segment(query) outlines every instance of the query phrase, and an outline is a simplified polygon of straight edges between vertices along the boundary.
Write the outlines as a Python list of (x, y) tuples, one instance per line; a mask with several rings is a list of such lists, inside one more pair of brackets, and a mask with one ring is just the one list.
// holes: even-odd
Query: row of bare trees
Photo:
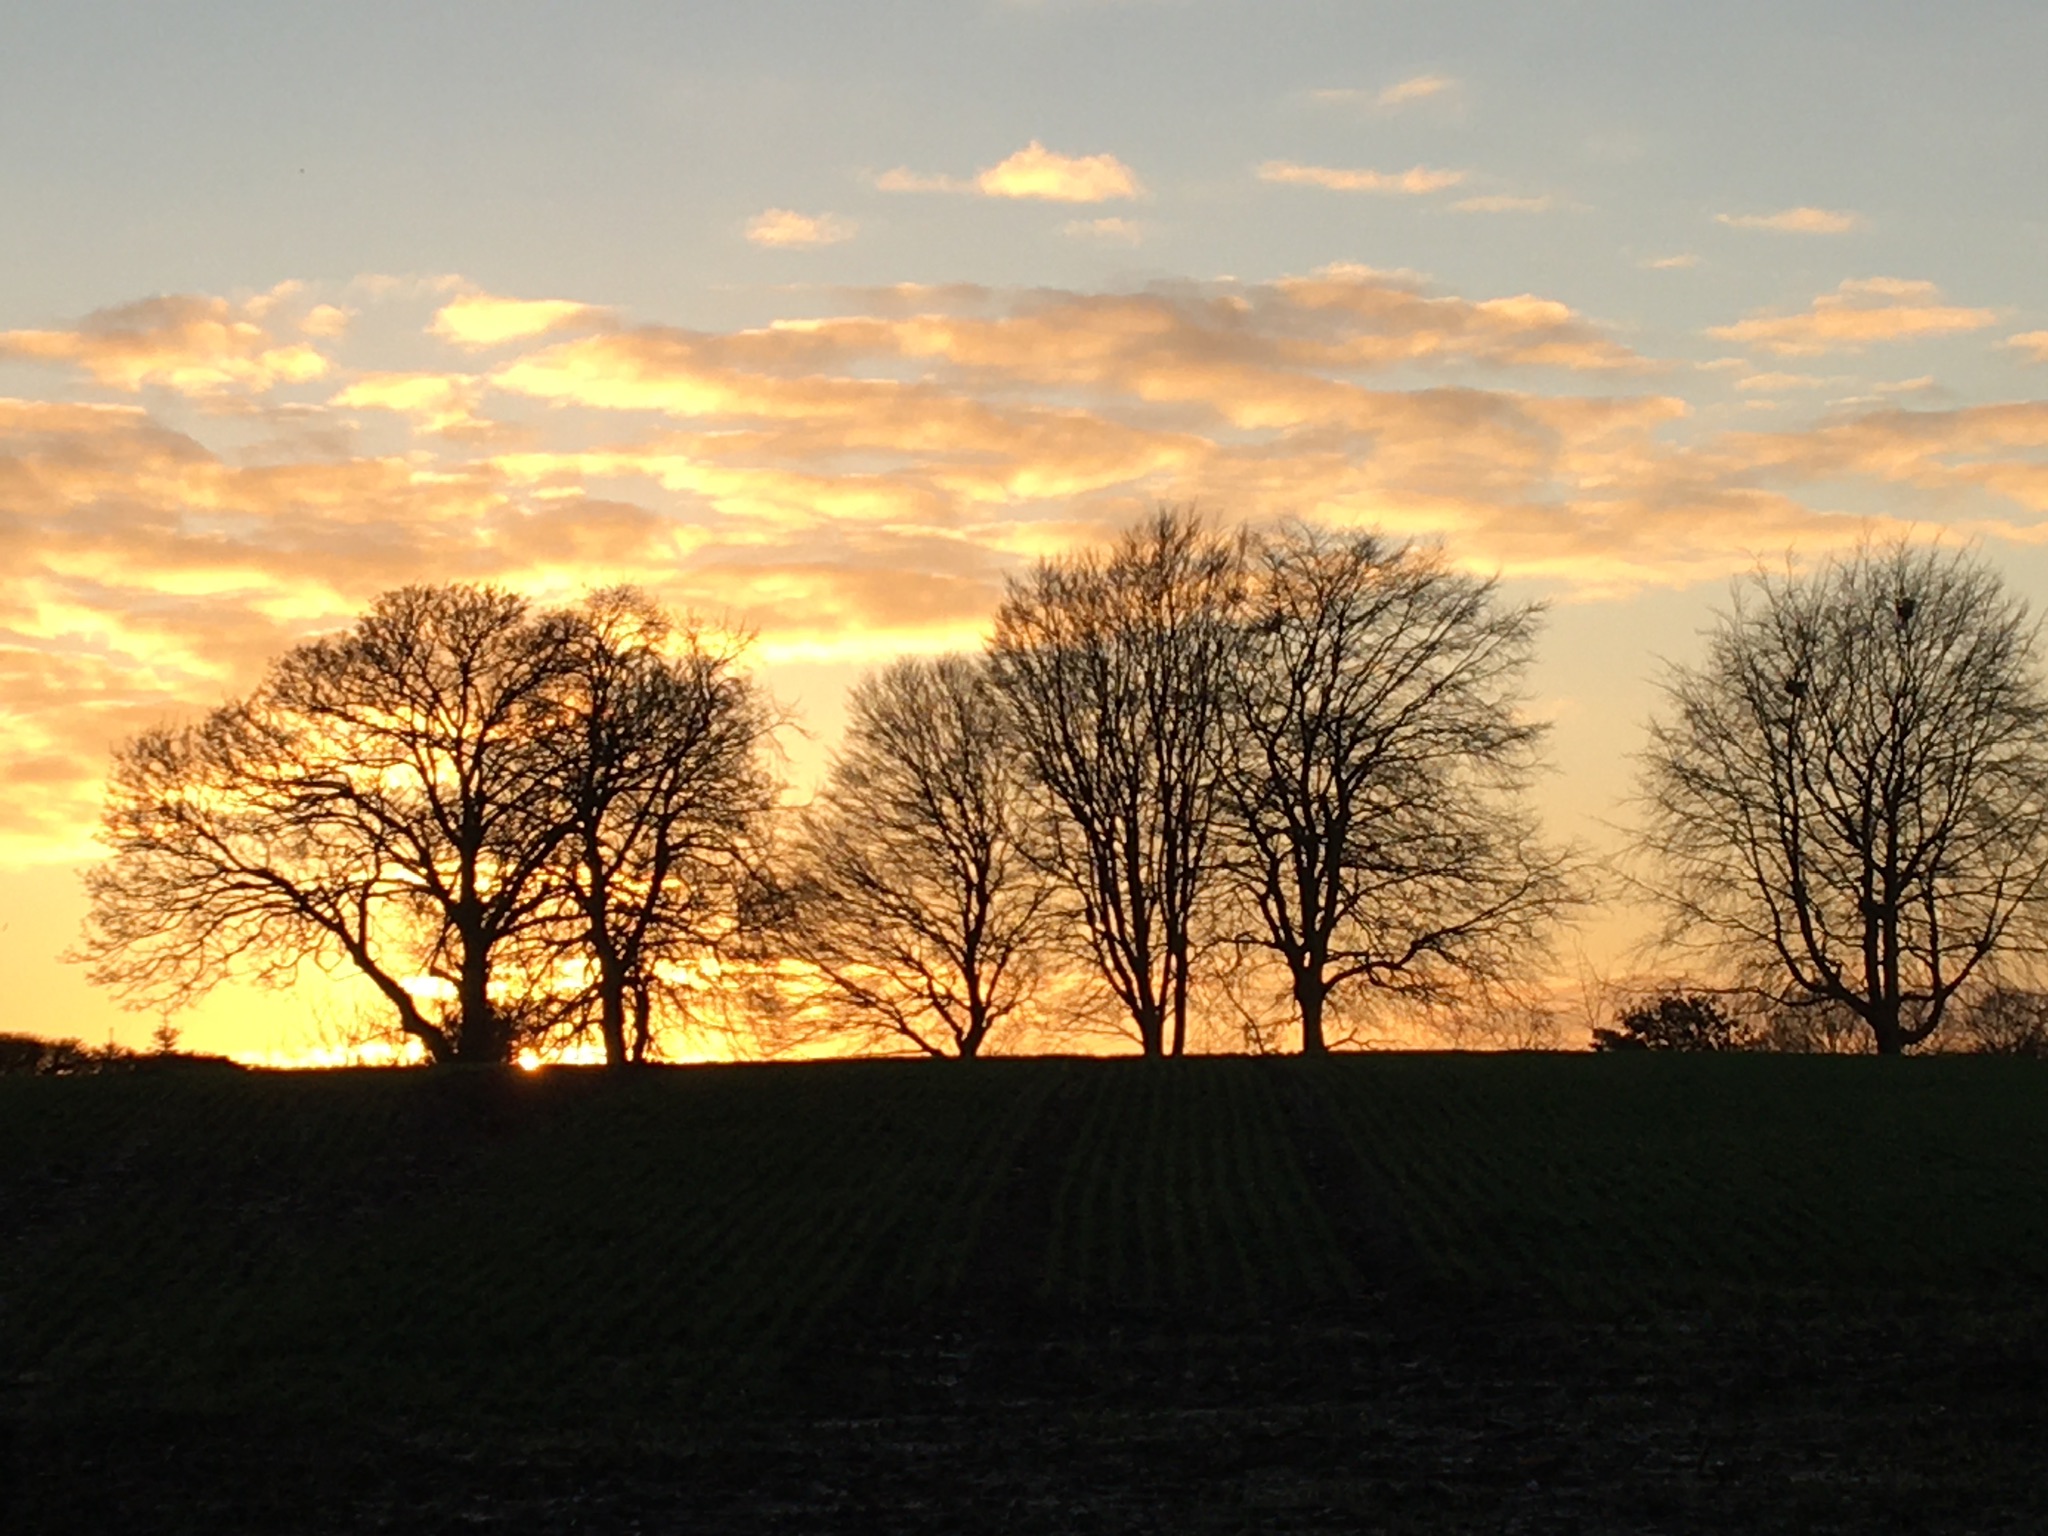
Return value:
[(1542, 845), (1520, 800), (1542, 733), (1517, 708), (1537, 616), (1423, 549), (1298, 525), (1256, 535), (1216, 532), (1187, 511), (1166, 509), (1108, 549), (1045, 561), (1009, 588), (984, 656), (900, 661), (854, 693), (847, 741), (793, 851), (786, 949), (824, 983), (810, 998), (851, 1024), (934, 1053), (972, 1054), (1070, 958), (1083, 962), (1148, 1056), (1186, 1051), (1194, 980), (1205, 955), (1255, 956), (1284, 978), (1305, 1053), (1324, 1051), (1329, 1001), (1364, 988), (1425, 995), (1503, 974), (1574, 895), (1562, 855)]
[[(1543, 737), (1519, 706), (1539, 614), (1426, 548), (1304, 525), (1230, 533), (1168, 507), (1105, 549), (1050, 558), (1011, 582), (981, 654), (899, 660), (853, 690), (846, 737), (811, 805), (783, 812), (769, 763), (777, 712), (727, 642), (622, 589), (546, 612), (488, 587), (414, 587), (385, 595), (355, 626), (282, 655), (255, 691), (189, 726), (147, 732), (117, 750), (84, 950), (96, 976), (139, 1005), (175, 1007), (239, 969), (278, 984), (311, 966), (360, 972), (434, 1061), (502, 1061), (528, 1041), (596, 1036), (610, 1062), (644, 1061), (695, 999), (738, 997), (761, 1035), (962, 1056), (1106, 1016), (1153, 1056), (1186, 1052), (1204, 988), (1281, 998), (1307, 1054), (1328, 1048), (1333, 1019), (1376, 997), (1442, 1000), (1513, 978), (1582, 891), (1568, 856), (1543, 842), (1523, 801)], [(1741, 586), (1699, 665), (1669, 667), (1644, 761), (1640, 891), (1669, 913), (1668, 941), (1706, 949), (1723, 991), (1792, 1018), (1852, 1019), (1882, 1053), (1930, 1040), (1953, 1009), (2026, 978), (2048, 948), (2048, 706), (2026, 609), (1968, 556), (1899, 545)], [(1636, 1032), (1662, 1039), (1694, 1014)]]
[(773, 1036), (821, 1027), (887, 1046), (969, 1057), (1024, 1019), (1042, 1034), (1104, 998), (1148, 1055), (1185, 1052), (1195, 977), (1206, 956), (1262, 954), (1285, 980), (1308, 1052), (1324, 1050), (1329, 1000), (1362, 987), (1426, 994), (1501, 970), (1572, 896), (1560, 857), (1541, 845), (1517, 802), (1540, 736), (1515, 707), (1536, 618), (1428, 551), (1298, 526), (1256, 536), (1215, 531), (1187, 510), (1165, 509), (1106, 551), (1047, 560), (1011, 586), (984, 655), (900, 660), (854, 690), (847, 736), (816, 799), (782, 827), (767, 758), (776, 712), (727, 646), (622, 590), (549, 612), (493, 588), (420, 586), (387, 594), (352, 628), (287, 651), (255, 691), (189, 726), (148, 731), (116, 752), (84, 953), (96, 977), (139, 1005), (176, 1007), (238, 970), (281, 984), (310, 966), (360, 972), (434, 1061), (502, 1061), (531, 1039), (595, 1034), (614, 1063), (646, 1059), (658, 1024), (722, 976)]

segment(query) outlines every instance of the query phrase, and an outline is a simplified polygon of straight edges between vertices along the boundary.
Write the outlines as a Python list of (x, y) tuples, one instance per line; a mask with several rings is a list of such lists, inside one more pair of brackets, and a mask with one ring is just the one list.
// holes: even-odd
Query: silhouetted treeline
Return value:
[[(555, 610), (485, 586), (410, 587), (382, 596), (354, 626), (285, 652), (254, 691), (190, 725), (146, 732), (116, 750), (83, 958), (132, 1004), (175, 1008), (236, 972), (281, 985), (311, 967), (354, 970), (432, 1060), (493, 1062), (591, 1037), (615, 1065), (653, 1059), (664, 1034), (721, 1020), (775, 1046), (811, 1040), (966, 1057), (1085, 1025), (1121, 1029), (1148, 1055), (1183, 1054), (1199, 1021), (1237, 1016), (1248, 1041), (1270, 1043), (1281, 1004), (1304, 1053), (1322, 1052), (1378, 1001), (1451, 1009), (1525, 979), (1587, 882), (1539, 833), (1525, 800), (1544, 734), (1521, 706), (1539, 615), (1430, 548), (1305, 524), (1233, 532), (1165, 507), (1106, 547), (1045, 559), (1011, 581), (981, 654), (902, 659), (852, 691), (846, 735), (810, 805), (783, 810), (770, 755), (779, 712), (744, 668), (745, 644), (619, 588)], [(1645, 760), (1641, 889), (1672, 916), (1666, 939), (1706, 950), (1716, 986), (1654, 999), (1595, 1032), (1602, 1049), (1901, 1048), (1950, 1032), (2035, 1050), (2025, 966), (2048, 938), (2048, 717), (2026, 611), (1967, 558), (1896, 547), (1740, 587), (1700, 666), (1671, 668)]]
[(144, 1071), (207, 1069), (233, 1071), (243, 1070), (227, 1057), (178, 1051), (168, 1042), (151, 1051), (138, 1051), (110, 1042), (100, 1046), (88, 1046), (74, 1038), (45, 1038), (15, 1033), (0, 1034), (0, 1076), (81, 1076)]

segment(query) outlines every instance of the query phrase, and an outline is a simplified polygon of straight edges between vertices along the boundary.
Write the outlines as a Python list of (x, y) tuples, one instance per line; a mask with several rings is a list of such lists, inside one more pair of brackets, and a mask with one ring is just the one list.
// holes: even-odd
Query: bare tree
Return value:
[(542, 948), (558, 974), (542, 984), (560, 986), (561, 961), (580, 961), (590, 976), (575, 1016), (594, 1016), (609, 1065), (644, 1062), (652, 1048), (655, 998), (684, 966), (715, 959), (736, 921), (750, 842), (773, 803), (776, 787), (761, 758), (778, 721), (760, 686), (738, 668), (745, 641), (717, 644), (698, 628), (681, 628), (653, 602), (628, 588), (596, 593), (569, 620), (550, 780), (567, 830), (550, 872), (561, 901), (561, 921), (551, 927)]
[(1011, 707), (1027, 764), (1056, 810), (1045, 830), (1041, 860), (1077, 903), (1092, 958), (1134, 1025), (1146, 1055), (1184, 1052), (1198, 910), (1208, 889), (1228, 674), (1238, 649), (1234, 611), (1244, 574), (1239, 544), (1210, 532), (1191, 509), (1165, 509), (1123, 537), (1105, 559), (1086, 555), (1046, 561), (1011, 587), (998, 615), (991, 650), (993, 675)]
[(1571, 896), (1560, 856), (1542, 847), (1520, 802), (1543, 731), (1517, 710), (1538, 611), (1501, 605), (1492, 584), (1455, 573), (1439, 554), (1361, 534), (1342, 536), (1298, 525), (1255, 542), (1240, 662), (1229, 672), (1229, 769), (1224, 780), (1230, 847), (1224, 860), (1233, 888), (1256, 916), (1241, 941), (1268, 950), (1286, 966), (1306, 1054), (1325, 1051), (1325, 1007), (1333, 993), (1353, 982), (1415, 995), (1439, 995), (1459, 982), (1499, 978)]
[(2008, 984), (1996, 984), (1975, 995), (1960, 1019), (1959, 1043), (1962, 1050), (1982, 1054), (2048, 1059), (2048, 995), (2034, 989)]
[(2038, 956), (2048, 924), (2048, 720), (2036, 653), (2037, 628), (1989, 569), (1964, 555), (1899, 545), (1859, 552), (1805, 577), (1757, 575), (1738, 588), (1733, 606), (1711, 632), (1704, 664), (1671, 669), (1664, 683), (1667, 715), (1653, 723), (1643, 763), (1644, 849), (1655, 859), (1672, 942), (1714, 944), (1748, 968), (1759, 989), (1780, 1003), (1846, 1010), (1860, 1020), (1879, 1053), (1895, 1054), (1935, 1034), (1957, 994), (1988, 973), (1995, 956)]
[[(421, 1041), (435, 1061), (505, 1061), (515, 1042), (491, 995), (493, 952), (538, 919), (546, 893), (541, 877), (565, 830), (550, 814), (545, 754), (565, 646), (559, 624), (533, 618), (520, 598), (488, 587), (410, 587), (384, 595), (350, 630), (287, 651), (249, 700), (220, 708), (195, 727), (147, 732), (116, 750), (102, 832), (112, 857), (85, 876), (91, 904), (81, 956), (133, 1005), (173, 1007), (194, 1000), (238, 967), (276, 984), (289, 981), (305, 963), (356, 968), (387, 999), (403, 1031)], [(456, 993), (453, 1013), (430, 1021), (405, 983), (421, 974), (448, 981)]]
[(1028, 1006), (1040, 976), (1048, 890), (1020, 846), (1026, 791), (1004, 704), (978, 658), (904, 659), (863, 680), (852, 692), (846, 740), (815, 803), (804, 817), (786, 928), (793, 955), (817, 972), (826, 1005), (840, 1017), (933, 1056), (976, 1057), (993, 1032)]

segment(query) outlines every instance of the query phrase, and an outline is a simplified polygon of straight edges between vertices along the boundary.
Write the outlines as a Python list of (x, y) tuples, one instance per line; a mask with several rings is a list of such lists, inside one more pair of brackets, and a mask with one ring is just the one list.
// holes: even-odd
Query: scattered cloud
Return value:
[(1456, 82), (1450, 78), (1432, 74), (1425, 74), (1408, 78), (1382, 90), (1376, 98), (1376, 104), (1385, 109), (1394, 109), (1441, 94), (1453, 88)]
[(1416, 167), (1403, 172), (1391, 173), (1367, 169), (1351, 169), (1306, 165), (1288, 161), (1274, 160), (1263, 163), (1257, 172), (1261, 180), (1275, 183), (1316, 186), (1338, 191), (1357, 191), (1406, 195), (1427, 195), (1459, 184), (1466, 179), (1467, 172)]
[(906, 167), (898, 167), (875, 176), (874, 183), (877, 189), (887, 192), (928, 193), (970, 193), (976, 190), (975, 181), (942, 174), (928, 174), (915, 172)]
[(1865, 221), (1859, 213), (1806, 206), (1800, 206), (1765, 215), (1716, 214), (1716, 222), (1732, 228), (1762, 230), (1785, 233), (1820, 234), (1844, 234), (1863, 228)]
[(1823, 388), (1840, 380), (1811, 375), (1778, 372), (1769, 372), (1746, 376), (1736, 381), (1735, 389), (1747, 392), (1777, 392), (1786, 390)]
[(313, 307), (299, 322), (299, 328), (303, 334), (322, 339), (335, 340), (345, 335), (354, 314), (349, 309), (331, 304), (323, 303)]
[(1663, 257), (1645, 259), (1640, 265), (1648, 270), (1674, 270), (1692, 268), (1699, 264), (1700, 258), (1694, 253), (1681, 253)]
[(832, 214), (806, 215), (789, 209), (771, 208), (753, 217), (746, 225), (746, 238), (754, 244), (774, 248), (812, 248), (842, 243), (852, 239), (858, 232), (857, 222)]
[(1088, 220), (1072, 220), (1062, 226), (1062, 232), (1070, 237), (1126, 246), (1136, 246), (1142, 243), (1145, 234), (1144, 227), (1139, 221), (1118, 217), (1107, 217)]
[[(282, 645), (340, 622), (380, 589), (421, 577), (499, 581), (548, 600), (631, 579), (670, 602), (755, 626), (764, 657), (847, 663), (973, 641), (1019, 563), (1114, 528), (1161, 499), (1193, 497), (1247, 519), (1294, 514), (1447, 541), (1462, 560), (1586, 594), (1706, 579), (1746, 567), (1754, 551), (1851, 543), (1872, 525), (1822, 511), (1845, 481), (1878, 487), (1903, 522), (1935, 510), (1953, 526), (2048, 541), (2048, 402), (1932, 410), (1909, 379), (1894, 397), (1830, 408), (1815, 427), (1763, 393), (1827, 382), (1730, 357), (1713, 362), (1757, 409), (1735, 433), (1703, 373), (1659, 370), (1610, 330), (1543, 294), (1458, 295), (1413, 274), (1336, 266), (1266, 281), (1171, 281), (1083, 290), (939, 286), (776, 293), (770, 319), (722, 329), (627, 323), (600, 306), (408, 287), (382, 299), (352, 287), (350, 303), (418, 307), (455, 343), (507, 349), (449, 372), (413, 371), (386, 315), (336, 326), (305, 293), (101, 314), (128, 318), (29, 335), (125, 336), (127, 350), (55, 354), (110, 388), (209, 367), (198, 408), (153, 394), (120, 402), (0, 399), (0, 746), (20, 771), (0, 817), (4, 848), (71, 857), (88, 827), (109, 740), (243, 688)], [(1924, 329), (1946, 307), (1927, 285), (1866, 279), (1749, 338), (1755, 355)], [(265, 355), (332, 327), (321, 399), (278, 401)], [(290, 425), (253, 453), (250, 425)], [(225, 342), (182, 327), (191, 318), (227, 327)]]
[(2005, 346), (2030, 354), (2033, 361), (2048, 362), (2048, 330), (2017, 334), (2008, 338)]
[(331, 399), (330, 404), (340, 409), (378, 409), (411, 416), (424, 432), (459, 436), (482, 426), (477, 410), (482, 380), (471, 374), (377, 372), (358, 377)]
[(461, 347), (478, 350), (603, 323), (609, 312), (595, 306), (567, 300), (522, 300), (482, 293), (467, 293), (453, 299), (438, 310), (430, 327), (431, 334)]
[(1819, 296), (1808, 310), (1792, 314), (1757, 314), (1731, 325), (1709, 329), (1709, 336), (1750, 345), (1784, 356), (1814, 355), (1833, 350), (1858, 350), (1869, 343), (1943, 335), (1985, 328), (1997, 322), (1997, 313), (1990, 309), (1958, 307), (1942, 304), (1940, 290), (1931, 282), (1881, 278), (1845, 280), (1834, 293)]
[(1413, 104), (1450, 93), (1458, 87), (1459, 82), (1451, 77), (1434, 74), (1420, 74), (1377, 90), (1353, 88), (1327, 88), (1308, 91), (1308, 99), (1315, 105), (1342, 108), (1363, 108), (1385, 113), (1395, 112)]
[(1036, 139), (998, 163), (980, 170), (971, 180), (944, 175), (928, 175), (900, 167), (878, 175), (874, 183), (880, 191), (970, 193), (995, 198), (1087, 203), (1138, 198), (1145, 192), (1134, 171), (1111, 153), (1072, 157), (1048, 149)]
[(131, 392), (154, 386), (189, 395), (213, 395), (231, 391), (259, 393), (280, 385), (317, 380), (329, 370), (328, 358), (309, 343), (279, 340), (270, 324), (279, 294), (267, 295), (238, 304), (225, 298), (187, 294), (161, 296), (96, 311), (70, 330), (19, 330), (0, 332), (0, 357), (73, 364), (101, 385)]
[(1518, 196), (1493, 194), (1462, 199), (1452, 206), (1459, 211), (1490, 213), (1517, 212), (1546, 212), (1555, 206), (1555, 200), (1549, 196)]

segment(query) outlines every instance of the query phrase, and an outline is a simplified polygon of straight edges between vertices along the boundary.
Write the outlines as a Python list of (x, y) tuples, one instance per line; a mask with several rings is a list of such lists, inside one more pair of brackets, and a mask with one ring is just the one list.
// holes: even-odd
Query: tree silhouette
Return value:
[(1543, 731), (1516, 710), (1537, 619), (1534, 608), (1501, 606), (1491, 583), (1460, 575), (1435, 554), (1365, 534), (1342, 536), (1297, 525), (1254, 542), (1239, 661), (1228, 672), (1227, 868), (1232, 886), (1256, 916), (1242, 941), (1278, 955), (1289, 975), (1305, 1054), (1324, 1051), (1326, 1002), (1347, 983), (1434, 995), (1464, 980), (1499, 977), (1571, 895), (1561, 858), (1538, 844), (1530, 815), (1518, 804)]
[(1730, 1017), (1713, 996), (1693, 993), (1672, 993), (1624, 1010), (1617, 1015), (1615, 1028), (1594, 1028), (1592, 1046), (1595, 1051), (1654, 1050), (1696, 1052), (1722, 1052), (1743, 1049), (1748, 1037), (1740, 1022)]
[[(561, 624), (531, 616), (523, 599), (485, 586), (408, 587), (386, 594), (348, 631), (297, 646), (277, 660), (256, 692), (187, 728), (151, 730), (116, 749), (101, 836), (112, 857), (85, 875), (91, 904), (81, 957), (133, 1006), (174, 1007), (196, 999), (239, 965), (274, 985), (290, 982), (305, 964), (352, 966), (372, 983), (435, 1061), (506, 1061), (514, 1047), (508, 1022), (490, 999), (493, 951), (537, 920), (545, 894), (541, 876), (566, 830), (549, 812), (545, 752), (565, 650)], [(442, 979), (454, 989), (454, 1010), (430, 1020), (406, 983), (418, 975)]]
[(1894, 1054), (1935, 1034), (1956, 996), (1984, 975), (2000, 952), (2038, 953), (2048, 928), (2048, 714), (2036, 656), (2036, 627), (1989, 570), (1964, 555), (1899, 545), (1856, 553), (1805, 577), (1756, 575), (1713, 630), (1702, 665), (1671, 668), (1643, 764), (1644, 846), (1658, 870), (1653, 891), (1670, 914), (1669, 939), (1717, 946), (1779, 1002), (1840, 1005), (1862, 1022), (1880, 1053)]
[(1026, 762), (1052, 807), (1038, 849), (1042, 863), (1075, 903), (1092, 960), (1133, 1023), (1145, 1054), (1184, 1053), (1198, 908), (1209, 890), (1227, 680), (1238, 645), (1233, 611), (1244, 579), (1240, 546), (1209, 531), (1191, 509), (1164, 508), (1100, 557), (1087, 553), (1043, 562), (1011, 586), (998, 614), (991, 649), (994, 678), (1010, 705)]
[(976, 1056), (994, 1031), (1028, 1005), (1039, 976), (1047, 933), (1046, 887), (1020, 846), (1027, 809), (1023, 769), (1002, 701), (978, 658), (903, 659), (862, 681), (851, 694), (846, 738), (819, 796), (803, 821), (783, 934), (792, 954), (824, 982), (817, 999), (843, 1020), (931, 1055)]
[(543, 929), (542, 954), (556, 969), (581, 961), (591, 980), (581, 999), (595, 1020), (609, 1065), (644, 1062), (651, 1047), (654, 999), (680, 966), (712, 959), (734, 924), (750, 844), (773, 805), (776, 787), (760, 756), (778, 721), (763, 692), (737, 666), (745, 642), (716, 644), (695, 628), (679, 628), (659, 606), (629, 588), (598, 593), (567, 617), (548, 778), (565, 832), (548, 873), (560, 900), (561, 920)]

